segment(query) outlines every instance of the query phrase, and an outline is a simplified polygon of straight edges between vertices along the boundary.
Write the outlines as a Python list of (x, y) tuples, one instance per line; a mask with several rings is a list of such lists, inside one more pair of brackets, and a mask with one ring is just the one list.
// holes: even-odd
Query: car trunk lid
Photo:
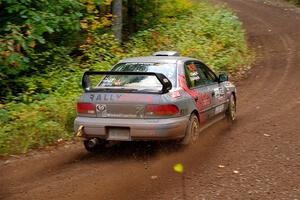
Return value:
[[(91, 117), (112, 118), (154, 118), (161, 117), (165, 115), (169, 115), (176, 114), (176, 108), (171, 106), (160, 106), (167, 103), (164, 94), (168, 93), (172, 86), (171, 82), (163, 74), (144, 72), (86, 72), (83, 78), (83, 88), (85, 89), (85, 93), (81, 97), (78, 104), (82, 104), (82, 107), (89, 109), (85, 111), (78, 109), (78, 115)], [(141, 85), (140, 86), (136, 84), (135, 87), (124, 87), (125, 84), (116, 86), (109, 83), (109, 76), (113, 76), (113, 81), (117, 82), (120, 81), (129, 80), (128, 76), (134, 76), (129, 78), (131, 82), (138, 80), (139, 83), (144, 80), (149, 76), (151, 76), (159, 81), (153, 83), (152, 87)], [(90, 78), (94, 76), (102, 76), (99, 81), (99, 77), (96, 81)], [(116, 77), (120, 76), (120, 78)]]

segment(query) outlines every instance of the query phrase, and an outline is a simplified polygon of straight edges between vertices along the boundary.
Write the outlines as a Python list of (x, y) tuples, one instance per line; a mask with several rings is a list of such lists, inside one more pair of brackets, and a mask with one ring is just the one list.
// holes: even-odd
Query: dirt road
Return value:
[[(186, 149), (174, 147), (170, 144), (144, 143), (116, 145), (97, 155), (92, 155), (85, 152), (80, 143), (69, 143), (40, 152), (34, 152), (24, 157), (11, 159), (0, 163), (0, 199), (26, 199), (30, 200), (39, 199), (89, 199), (93, 200), (118, 199), (226, 199), (300, 199), (300, 21), (300, 14), (288, 7), (272, 5), (263, 1), (247, 0), (223, 0), (236, 12), (243, 22), (246, 29), (250, 44), (256, 51), (258, 59), (250, 73), (248, 78), (238, 83), (238, 108), (239, 118), (236, 124), (230, 129), (223, 121), (203, 133), (197, 145)], [(185, 170), (184, 176), (174, 173), (172, 167), (177, 162), (183, 163)]]

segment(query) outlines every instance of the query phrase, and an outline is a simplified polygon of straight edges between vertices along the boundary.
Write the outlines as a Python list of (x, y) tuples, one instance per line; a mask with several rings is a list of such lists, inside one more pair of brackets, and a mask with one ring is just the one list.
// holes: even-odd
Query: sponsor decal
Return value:
[(221, 87), (217, 88), (214, 89), (215, 97), (217, 101), (223, 101), (225, 97), (225, 92), (223, 88)]
[(136, 105), (136, 116), (142, 118), (144, 114), (144, 106), (142, 106), (138, 105), (137, 107)]
[(96, 100), (97, 101), (114, 101), (119, 99), (122, 95), (118, 94), (98, 94)]
[(114, 101), (123, 102), (121, 101), (130, 102), (135, 102), (133, 103), (140, 102), (144, 102), (151, 103), (154, 101), (153, 96), (149, 95), (141, 94), (137, 95), (139, 94), (98, 94), (96, 98), (93, 97), (92, 99), (90, 96), (90, 99), (98, 102), (105, 101)]
[(225, 82), (224, 86), (226, 86), (224, 87), (228, 89), (235, 86), (230, 82), (228, 80), (227, 82)]
[(197, 69), (195, 65), (195, 64), (192, 63), (187, 65), (188, 69), (192, 71), (197, 72), (198, 75)]
[(224, 104), (220, 105), (215, 108), (215, 114), (217, 114), (221, 113), (224, 109)]
[(92, 94), (90, 96), (90, 100), (93, 101), (95, 96), (96, 95)]
[(150, 95), (130, 95), (124, 94), (126, 95), (122, 95), (119, 99), (119, 101), (135, 102), (145, 102), (149, 103), (153, 102), (153, 97)]
[[(196, 106), (200, 111), (206, 108), (210, 105), (211, 105), (211, 97), (206, 93), (202, 93), (197, 90), (192, 90), (188, 88), (185, 76), (179, 74), (179, 86), (186, 92), (195, 99), (197, 97), (198, 97), (198, 101), (195, 101)], [(203, 122), (207, 119), (208, 116), (204, 115), (200, 115), (200, 121)]]

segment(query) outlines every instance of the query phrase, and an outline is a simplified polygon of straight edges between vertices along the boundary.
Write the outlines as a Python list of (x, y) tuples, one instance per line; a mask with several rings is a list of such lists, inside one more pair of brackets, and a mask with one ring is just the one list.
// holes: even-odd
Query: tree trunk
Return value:
[(112, 29), (115, 36), (119, 43), (122, 43), (122, 0), (113, 0), (112, 5), (112, 10), (113, 18)]
[(135, 18), (135, 0), (128, 0), (127, 3), (128, 1), (127, 5), (128, 3), (127, 9), (128, 7), (127, 12), (128, 22), (128, 26), (129, 34), (131, 34), (135, 32), (136, 30), (136, 24), (134, 16)]

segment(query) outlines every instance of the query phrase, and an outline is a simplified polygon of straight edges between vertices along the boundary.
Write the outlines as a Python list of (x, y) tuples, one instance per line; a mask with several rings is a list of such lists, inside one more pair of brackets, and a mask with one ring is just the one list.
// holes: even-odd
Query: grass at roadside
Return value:
[[(31, 81), (39, 81), (43, 84), (48, 84), (53, 90), (48, 94), (23, 95), (24, 103), (18, 101), (0, 105), (0, 155), (25, 152), (32, 148), (40, 147), (53, 143), (59, 139), (67, 139), (73, 137), (72, 123), (76, 114), (75, 108), (76, 98), (81, 94), (81, 77), (84, 71), (88, 70), (106, 70), (110, 68), (112, 64), (123, 57), (149, 55), (156, 51), (163, 50), (174, 50), (179, 51), (181, 55), (199, 58), (208, 64), (216, 71), (226, 71), (233, 73), (242, 67), (249, 65), (249, 53), (244, 36), (244, 32), (238, 19), (232, 12), (222, 7), (209, 5), (204, 3), (201, 3), (194, 6), (192, 10), (184, 16), (179, 16), (175, 19), (162, 20), (158, 25), (151, 29), (145, 30), (138, 33), (133, 37), (122, 47), (118, 46), (115, 40), (109, 35), (105, 35), (106, 39), (100, 38), (87, 50), (85, 54), (88, 59), (85, 63), (74, 63), (69, 68), (62, 67), (58, 67), (50, 74), (46, 74), (42, 77), (36, 77)], [(103, 59), (98, 59), (100, 55)]]
[(292, 3), (298, 6), (300, 6), (300, 0), (287, 0), (287, 1)]

